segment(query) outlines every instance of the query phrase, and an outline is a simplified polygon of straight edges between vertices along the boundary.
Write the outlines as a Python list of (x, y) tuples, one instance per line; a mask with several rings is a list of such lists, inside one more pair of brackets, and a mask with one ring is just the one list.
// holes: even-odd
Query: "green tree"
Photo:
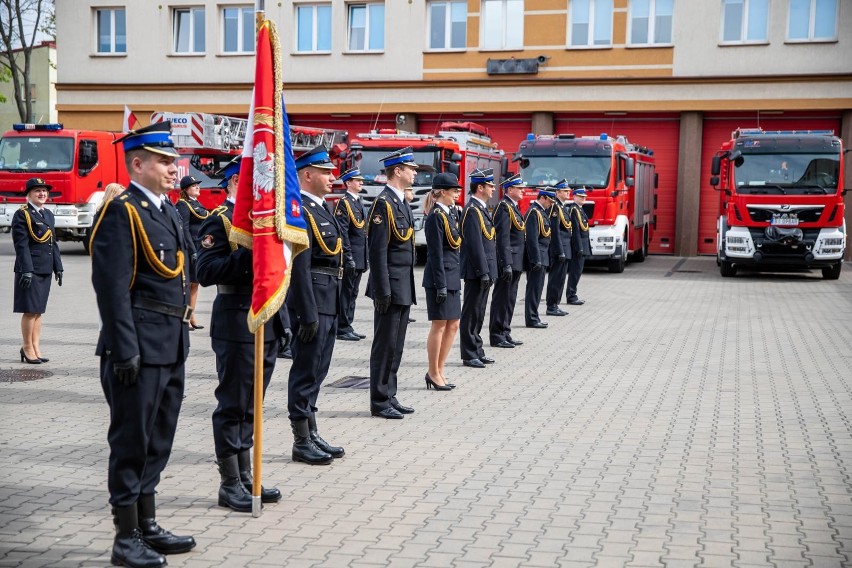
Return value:
[(12, 82), (15, 101), (20, 119), (24, 122), (33, 122), (33, 111), (31, 99), (28, 95), (31, 90), (31, 62), (32, 50), (38, 37), (45, 33), (49, 34), (55, 29), (53, 17), (54, 0), (0, 0), (0, 70), (4, 70)]

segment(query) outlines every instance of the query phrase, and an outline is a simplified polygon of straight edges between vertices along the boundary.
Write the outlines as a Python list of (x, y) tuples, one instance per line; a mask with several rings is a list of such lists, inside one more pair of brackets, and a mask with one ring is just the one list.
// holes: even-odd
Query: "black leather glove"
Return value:
[(492, 285), (492, 281), (489, 275), (485, 274), (480, 277), (480, 283), (482, 287), (487, 289), (488, 288)]
[(436, 300), (437, 304), (442, 304), (446, 301), (447, 297), (447, 289), (448, 288), (445, 287), (437, 289)]
[(292, 332), (290, 328), (285, 328), (282, 336), (280, 340), (281, 348), (282, 350), (286, 350), (290, 345), (292, 341), (293, 336)]
[(141, 361), (139, 354), (129, 358), (129, 359), (113, 363), (113, 369), (117, 379), (125, 386), (130, 386), (136, 383), (140, 367)]
[(387, 313), (391, 303), (391, 295), (384, 296), (378, 297), (374, 299), (374, 305), (376, 310), (379, 314), (383, 314)]
[(531, 267), (531, 271), (534, 272), (540, 272), (542, 269), (542, 265), (538, 263), (533, 263)]
[(353, 260), (347, 260), (344, 264), (344, 274), (348, 277), (354, 276), (356, 273), (356, 266)]
[(567, 259), (566, 255), (562, 254), (559, 254), (557, 257), (557, 258), (559, 261), (563, 261), (567, 260)]
[(513, 278), (513, 270), (510, 265), (506, 265), (502, 268), (501, 275), (501, 279), (506, 282), (511, 282)]
[(22, 289), (27, 289), (31, 286), (33, 274), (30, 272), (26, 272), (21, 274), (18, 283)]
[(303, 343), (309, 343), (313, 341), (316, 336), (318, 330), (319, 322), (315, 321), (316, 322), (302, 323), (299, 325), (298, 336), (299, 340)]
[(63, 282), (63, 271), (59, 271), (55, 273), (55, 278), (59, 286), (61, 287)]

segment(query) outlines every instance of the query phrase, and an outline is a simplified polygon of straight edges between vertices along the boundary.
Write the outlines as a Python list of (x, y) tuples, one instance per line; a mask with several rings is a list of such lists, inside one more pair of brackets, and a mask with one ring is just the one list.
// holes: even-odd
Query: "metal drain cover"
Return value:
[(26, 368), (24, 369), (0, 369), (0, 383), (28, 382), (46, 378), (53, 376), (53, 372)]
[(369, 377), (357, 376), (346, 376), (328, 385), (330, 387), (336, 388), (357, 389), (369, 389), (370, 385), (370, 381)]

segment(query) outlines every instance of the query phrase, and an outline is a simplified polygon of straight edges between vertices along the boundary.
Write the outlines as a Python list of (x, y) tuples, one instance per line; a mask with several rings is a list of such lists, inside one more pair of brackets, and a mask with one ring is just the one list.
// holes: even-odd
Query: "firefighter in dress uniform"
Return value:
[(572, 256), (572, 224), (570, 220), (569, 199), (570, 191), (567, 180), (563, 179), (553, 186), (556, 198), (550, 214), (551, 228), (551, 240), (549, 252), (550, 263), (546, 291), (546, 314), (550, 316), (565, 316), (569, 313), (559, 308), (562, 292), (565, 287), (569, 263)]
[(411, 306), (416, 300), (413, 268), (415, 258), (413, 213), (405, 199), (404, 190), (413, 185), (417, 170), (412, 147), (405, 147), (381, 158), (387, 178), (386, 186), (374, 202), (368, 216), (368, 241), (370, 274), (367, 294), (374, 302), (374, 331), (370, 362), (370, 415), (388, 419), (402, 419), (405, 414), (413, 413), (415, 409), (402, 405), (397, 398), (397, 373), (401, 363)]
[(525, 184), (518, 173), (502, 181), (504, 197), (498, 204), (494, 213), (494, 226), (496, 233), (496, 248), (499, 277), (495, 283), (491, 303), (489, 326), (489, 338), (491, 347), (510, 348), (521, 345), (522, 341), (514, 339), (511, 334), (511, 324), (517, 298), (517, 292), (523, 269), (525, 238), (525, 223), (518, 204), (523, 194)]
[[(222, 206), (216, 208), (201, 225), (197, 269), (199, 282), (204, 286), (216, 285), (217, 294), (212, 307), (210, 336), (212, 348), (216, 357), (216, 366), (219, 383), (215, 390), (217, 406), (212, 415), (214, 448), (221, 479), (218, 495), (218, 504), (238, 512), (252, 512), (251, 493), (252, 489), (251, 450), (253, 446), (254, 408), (254, 335), (249, 331), (247, 319), (251, 305), (253, 278), (253, 257), (250, 249), (228, 242), (239, 180), (240, 155), (216, 173), (224, 176), (220, 186), (226, 187), (227, 197)], [(263, 364), (263, 390), (264, 396), (274, 370), (279, 338), (289, 334), (286, 314), (267, 320), (264, 329)], [(281, 500), (281, 492), (276, 488), (261, 487), (261, 503), (273, 503)]]
[(169, 122), (162, 122), (131, 132), (115, 142), (123, 144), (130, 185), (120, 196), (105, 204), (91, 237), (92, 279), (102, 324), (96, 352), (100, 357), (101, 385), (110, 408), (108, 485), (116, 530), (111, 562), (127, 566), (165, 566), (164, 554), (187, 552), (196, 546), (193, 537), (175, 535), (159, 526), (156, 520), (155, 491), (171, 451), (184, 390), (184, 365), (189, 349), (188, 322), (192, 313), (188, 303), (188, 255), (190, 250), (176, 210), (164, 196), (174, 187), (178, 154), (171, 139)]
[(549, 325), (540, 319), (538, 311), (545, 282), (545, 272), (549, 263), (549, 251), (551, 236), (551, 230), (549, 212), (555, 201), (555, 194), (547, 188), (539, 191), (536, 201), (531, 204), (525, 219), (525, 268), (527, 272), (527, 277), (525, 303), (525, 325), (530, 328), (545, 328)]
[(290, 286), (286, 302), (294, 335), (292, 346), (293, 359), (288, 380), (288, 412), (294, 439), (292, 450), (292, 460), (315, 465), (324, 465), (344, 456), (344, 448), (330, 445), (319, 435), (316, 418), (318, 394), (323, 381), (327, 376), (335, 343), (339, 309), (340, 284), (345, 272), (354, 272), (354, 262), (345, 267), (348, 251), (335, 216), (324, 197), (331, 192), (334, 166), (325, 147), (318, 146), (299, 157), (295, 163), (299, 178), (302, 202), (301, 210), (306, 223), (309, 248), (295, 256), (292, 262)]
[(587, 195), (587, 191), (584, 187), (572, 190), (573, 201), (570, 205), (571, 221), (573, 229), (572, 238), (572, 257), (569, 265), (566, 294), (566, 302), (571, 305), (581, 305), (586, 303), (577, 296), (577, 286), (583, 271), (585, 257), (591, 256), (588, 218), (583, 208)]
[(491, 197), (495, 188), (493, 169), (479, 169), (472, 172), (470, 180), (470, 198), (464, 209), (461, 226), (463, 238), (460, 254), (461, 276), (464, 281), (463, 301), (460, 325), (460, 348), (463, 365), (475, 368), (485, 368), (486, 364), (494, 363), (494, 359), (485, 355), (481, 333), (485, 315), (489, 290), (497, 276), (497, 260), (495, 234), (490, 213), (487, 208), (487, 202)]
[(196, 254), (190, 267), (190, 305), (193, 309), (193, 314), (190, 323), (190, 332), (205, 327), (198, 324), (195, 315), (195, 308), (199, 286), (196, 263), (200, 245), (199, 231), (204, 220), (208, 218), (210, 212), (197, 200), (200, 193), (200, 181), (192, 176), (184, 176), (180, 181), (180, 197), (175, 206), (184, 224), (188, 230), (194, 246)]
[(45, 312), (51, 285), (51, 276), (55, 275), (58, 286), (62, 285), (63, 267), (59, 250), (54, 238), (55, 224), (53, 213), (44, 207), (52, 187), (40, 178), (31, 178), (26, 183), (24, 191), (27, 201), (13, 216), (11, 229), (15, 252), (14, 270), (15, 274), (13, 312), (21, 314), (22, 345), (20, 355), (21, 363), (38, 364), (49, 362), (48, 358), (41, 357), (40, 347), (41, 325), (41, 316)]
[(354, 264), (354, 270), (348, 270), (341, 282), (341, 305), (337, 328), (337, 340), (358, 341), (366, 336), (355, 331), (353, 325), (355, 306), (362, 276), (367, 271), (369, 264), (368, 259), (366, 222), (363, 204), (359, 195), (364, 179), (358, 168), (352, 168), (341, 174), (340, 179), (344, 184), (346, 191), (336, 203), (334, 213), (342, 232), (344, 244), (350, 251), (350, 258), (346, 259)]

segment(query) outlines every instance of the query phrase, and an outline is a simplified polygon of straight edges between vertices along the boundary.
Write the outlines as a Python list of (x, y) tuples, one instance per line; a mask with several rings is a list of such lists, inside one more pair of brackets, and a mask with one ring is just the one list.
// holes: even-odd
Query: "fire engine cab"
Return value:
[[(437, 135), (419, 134), (389, 129), (383, 129), (356, 135), (350, 140), (345, 159), (345, 168), (358, 167), (365, 179), (361, 194), (367, 208), (383, 189), (387, 179), (380, 158), (393, 151), (409, 146), (413, 148), (415, 162), (419, 165), (413, 189), (414, 199), (410, 205), (414, 216), (415, 230), (415, 245), (421, 258), (426, 244), (423, 226), (423, 200), (431, 188), (433, 177), (438, 173), (448, 172), (456, 174), (463, 188), (457, 205), (462, 206), (466, 203), (471, 174), (474, 170), (492, 168), (495, 173), (495, 182), (499, 184), (500, 179), (506, 172), (507, 161), (504, 152), (490, 139), (487, 128), (472, 122), (443, 122)], [(496, 190), (488, 207), (495, 207), (500, 198)]]
[(642, 262), (647, 255), (655, 224), (656, 193), (658, 182), (652, 150), (629, 142), (625, 136), (611, 137), (604, 133), (599, 136), (577, 136), (573, 134), (539, 135), (529, 134), (526, 140), (521, 142), (518, 153), (512, 158), (520, 163), (520, 175), (527, 185), (522, 210), (526, 209), (540, 187), (551, 186), (563, 179), (568, 180), (570, 189), (585, 187), (590, 193), (583, 207), (589, 220), (592, 255), (589, 261), (605, 262), (610, 272), (622, 273), (630, 253), (635, 261)]
[(736, 276), (738, 268), (746, 266), (759, 269), (820, 268), (824, 279), (839, 279), (847, 240), (844, 216), (843, 152), (842, 141), (831, 131), (766, 131), (755, 129), (735, 129), (730, 140), (724, 142), (712, 160), (710, 184), (720, 192), (719, 213), (717, 224), (717, 260), (722, 277)]

